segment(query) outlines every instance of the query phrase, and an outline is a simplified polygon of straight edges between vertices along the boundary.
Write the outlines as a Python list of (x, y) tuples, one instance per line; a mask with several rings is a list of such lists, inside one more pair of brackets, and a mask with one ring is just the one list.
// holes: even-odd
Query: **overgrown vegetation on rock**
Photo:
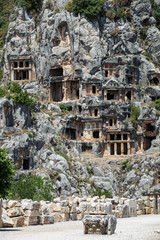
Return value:
[(10, 14), (13, 13), (14, 5), (14, 1), (12, 0), (0, 0), (0, 10), (1, 8), (0, 13), (0, 48), (4, 48), (3, 47), (5, 40), (6, 35), (8, 30), (8, 25), (10, 21)]
[(17, 0), (16, 3), (18, 5), (25, 9), (25, 10), (29, 12), (32, 11), (34, 13), (38, 13), (41, 9), (43, 2), (43, 0)]
[(84, 14), (87, 18), (87, 19), (91, 21), (92, 20), (96, 19), (98, 16), (103, 14), (103, 7), (106, 1), (104, 0), (73, 0), (72, 2), (68, 2), (68, 3), (65, 8), (67, 11), (72, 12), (77, 15), (80, 13)]

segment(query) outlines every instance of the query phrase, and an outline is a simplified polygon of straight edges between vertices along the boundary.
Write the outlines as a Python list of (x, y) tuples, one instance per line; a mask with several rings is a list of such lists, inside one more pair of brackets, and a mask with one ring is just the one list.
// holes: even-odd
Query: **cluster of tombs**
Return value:
[[(129, 121), (131, 113), (131, 102), (144, 102), (144, 93), (139, 86), (139, 68), (132, 65), (124, 65), (117, 61), (113, 62), (109, 59), (104, 61), (102, 65), (102, 69), (103, 81), (96, 79), (89, 79), (88, 81), (84, 81), (82, 77), (82, 70), (78, 67), (73, 70), (72, 64), (69, 61), (53, 67), (49, 70), (47, 79), (49, 102), (71, 102), (76, 100), (77, 104), (74, 108), (75, 115), (67, 121), (65, 133), (68, 139), (81, 143), (81, 151), (92, 151), (92, 142), (99, 142), (101, 145), (101, 149), (102, 155), (127, 155), (145, 151), (151, 146), (151, 141), (156, 138), (156, 119), (152, 120), (150, 115), (139, 121), (139, 127), (136, 132), (135, 127)], [(10, 77), (12, 81), (32, 81), (36, 80), (36, 69), (31, 56), (24, 56), (20, 58), (13, 56), (9, 60), (10, 70)], [(160, 73), (149, 72), (148, 77), (148, 83), (147, 87), (158, 86), (160, 79)], [(154, 101), (160, 97), (155, 97), (154, 94), (149, 94), (152, 101)], [(6, 124), (9, 114), (9, 109), (6, 112)]]

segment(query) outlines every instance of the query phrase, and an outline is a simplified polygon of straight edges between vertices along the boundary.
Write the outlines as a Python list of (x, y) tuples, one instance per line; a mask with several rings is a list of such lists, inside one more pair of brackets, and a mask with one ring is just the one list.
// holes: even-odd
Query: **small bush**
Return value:
[(113, 20), (115, 18), (116, 14), (116, 12), (112, 9), (108, 10), (106, 13), (106, 17), (110, 19), (111, 20)]
[(159, 99), (155, 101), (155, 107), (159, 112), (160, 110), (160, 99)]
[(127, 158), (126, 160), (122, 161), (121, 169), (124, 170), (127, 168), (127, 165), (129, 161)]
[(19, 103), (26, 106), (31, 107), (33, 107), (35, 103), (34, 99), (31, 97), (30, 96), (28, 92), (26, 91), (22, 92), (22, 91), (19, 93), (18, 93), (12, 97), (13, 101), (14, 104)]
[(19, 83), (17, 82), (12, 82), (14, 83), (9, 83), (8, 85), (10, 92), (15, 93), (19, 93), (23, 90), (22, 89)]
[(3, 77), (3, 69), (0, 69), (0, 83)]
[(52, 201), (53, 199), (53, 194), (54, 190), (53, 185), (53, 181), (48, 178), (43, 178), (39, 176), (34, 176), (36, 175), (31, 176), (25, 175), (26, 176), (21, 176), (19, 180), (13, 182), (9, 192), (7, 196), (11, 199), (23, 199), (28, 198), (26, 199), (31, 199), (34, 201), (42, 201), (40, 200), (48, 201)]
[(111, 191), (105, 190), (98, 187), (96, 187), (96, 188), (92, 190), (92, 194), (95, 196), (98, 196), (99, 198), (104, 195), (106, 198), (112, 198), (113, 197)]
[(43, 0), (16, 0), (16, 4), (20, 6), (26, 10), (26, 11), (30, 12), (30, 11), (34, 13), (36, 13), (40, 12), (41, 8), (42, 8)]
[(91, 21), (92, 20), (96, 19), (98, 16), (103, 14), (103, 7), (106, 1), (107, 0), (74, 0), (67, 5), (66, 6), (66, 10), (69, 9), (69, 11), (73, 11), (77, 16), (80, 12), (81, 15), (81, 13), (85, 15), (87, 19)]
[(52, 10), (53, 11), (54, 10), (54, 6), (51, 0), (48, 0), (45, 4), (45, 8), (48, 9)]
[(140, 38), (143, 40), (145, 40), (147, 36), (147, 32), (146, 29), (141, 29), (139, 33), (140, 34)]
[(87, 167), (87, 170), (90, 175), (93, 175), (93, 168), (91, 167)]
[(65, 7), (65, 10), (69, 12), (73, 12), (73, 3), (72, 2), (68, 2)]
[(0, 98), (3, 98), (6, 94), (6, 90), (4, 88), (0, 87)]
[(67, 106), (63, 104), (59, 104), (59, 106), (62, 111), (62, 112), (71, 111), (72, 111), (72, 106)]

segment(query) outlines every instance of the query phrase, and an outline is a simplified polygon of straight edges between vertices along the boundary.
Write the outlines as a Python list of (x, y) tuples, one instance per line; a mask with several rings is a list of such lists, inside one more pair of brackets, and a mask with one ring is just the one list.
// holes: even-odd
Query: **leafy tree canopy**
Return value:
[(7, 156), (7, 154), (5, 149), (0, 148), (0, 197), (5, 198), (7, 195), (8, 190), (10, 189), (13, 178), (15, 174), (15, 169), (13, 165), (12, 166), (12, 162)]
[(25, 176), (21, 176), (19, 180), (13, 182), (8, 196), (11, 199), (24, 199), (26, 198), (31, 199), (35, 201), (39, 201), (43, 200), (48, 201), (52, 201), (53, 199), (53, 194), (54, 190), (53, 185), (53, 181), (48, 178), (43, 178), (39, 176), (33, 175), (32, 176), (24, 175)]

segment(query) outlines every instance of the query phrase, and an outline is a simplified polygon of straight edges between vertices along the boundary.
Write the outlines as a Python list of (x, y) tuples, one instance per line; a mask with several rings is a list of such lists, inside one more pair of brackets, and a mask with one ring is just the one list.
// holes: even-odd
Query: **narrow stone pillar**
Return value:
[(14, 70), (12, 68), (11, 73), (11, 81), (14, 81)]
[(29, 70), (29, 81), (33, 80), (32, 79), (32, 70)]
[(121, 146), (121, 155), (125, 154), (124, 153), (124, 145), (122, 141)]
[(127, 145), (127, 155), (131, 154), (130, 153), (130, 142), (128, 142)]
[(117, 155), (117, 143), (114, 143), (115, 154), (113, 155)]

